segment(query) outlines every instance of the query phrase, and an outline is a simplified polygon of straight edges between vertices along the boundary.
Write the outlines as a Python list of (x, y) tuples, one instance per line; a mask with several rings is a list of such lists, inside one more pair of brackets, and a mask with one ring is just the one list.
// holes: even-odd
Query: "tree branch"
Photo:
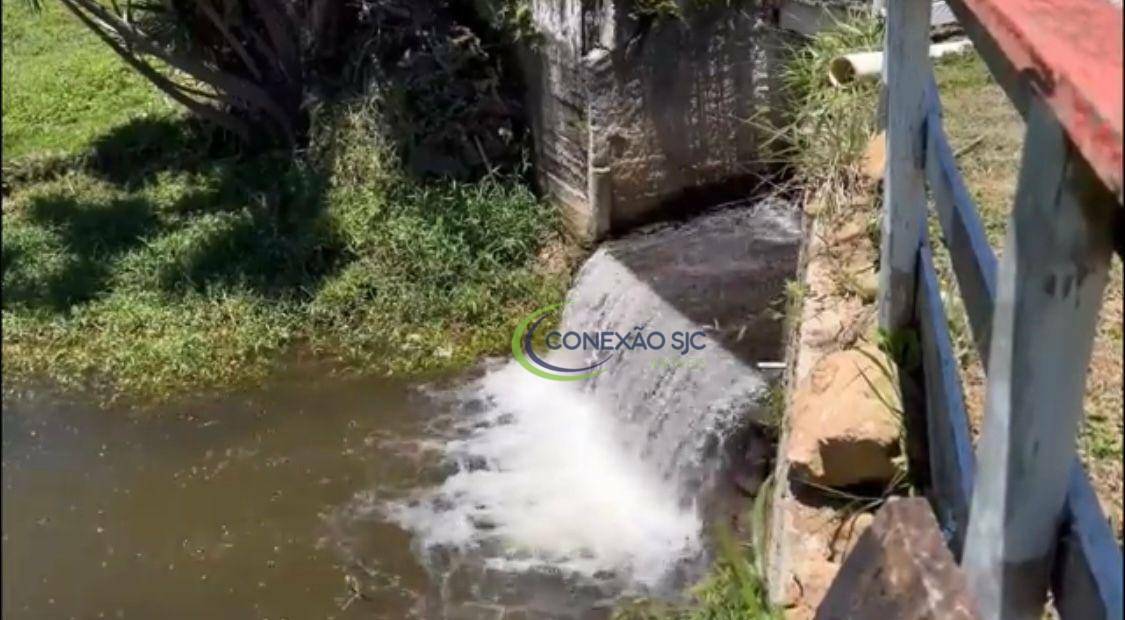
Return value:
[(194, 99), (183, 92), (183, 88), (137, 57), (106, 32), (94, 19), (87, 15), (74, 3), (82, 0), (59, 0), (63, 5), (100, 38), (121, 58), (155, 86), (174, 100), (183, 105), (190, 111), (231, 131), (245, 140), (250, 139), (250, 128), (243, 120)]

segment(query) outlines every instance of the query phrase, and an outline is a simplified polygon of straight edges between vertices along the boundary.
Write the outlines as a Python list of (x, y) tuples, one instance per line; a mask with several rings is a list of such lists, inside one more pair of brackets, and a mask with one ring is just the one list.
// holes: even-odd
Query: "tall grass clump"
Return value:
[(829, 215), (850, 199), (857, 186), (864, 183), (861, 167), (868, 142), (876, 130), (877, 83), (858, 81), (839, 88), (830, 85), (827, 70), (832, 59), (841, 54), (856, 51), (881, 49), (883, 36), (881, 23), (868, 17), (860, 16), (842, 21), (809, 39), (789, 47), (787, 63), (780, 76), (786, 104), (786, 115), (781, 126), (763, 126), (762, 130), (770, 136), (763, 149), (769, 159), (785, 168), (801, 189)]
[(560, 242), (558, 212), (536, 198), (516, 172), (490, 174), (473, 183), (444, 179), (419, 184), (405, 175), (386, 143), (380, 142), (380, 120), (369, 99), (343, 106), (328, 122), (318, 155), (329, 171), (328, 210), (349, 263), (309, 300), (309, 317), (316, 326), (313, 344), (320, 349), (340, 352), (347, 360), (380, 367), (389, 372), (423, 371), (466, 362), (479, 355), (501, 350), (518, 316), (562, 295), (566, 276), (538, 259), (539, 253)]
[(709, 576), (691, 591), (699, 603), (686, 616), (686, 620), (780, 620), (784, 615), (770, 603), (766, 579), (766, 564), (763, 552), (767, 545), (767, 511), (773, 487), (772, 477), (762, 485), (751, 506), (747, 519), (750, 540), (746, 543), (740, 542), (730, 530), (724, 526), (716, 527), (715, 538), (720, 555)]

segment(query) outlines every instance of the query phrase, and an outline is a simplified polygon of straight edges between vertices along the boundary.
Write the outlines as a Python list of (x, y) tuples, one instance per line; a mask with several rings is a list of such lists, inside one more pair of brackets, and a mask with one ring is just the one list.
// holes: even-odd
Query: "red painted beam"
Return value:
[(1028, 81), (1033, 91), (1045, 99), (1077, 148), (1101, 179), (1118, 198), (1122, 200), (1123, 84), (1123, 13), (1107, 0), (952, 0), (963, 23), (968, 16), (978, 23), (1018, 76)]

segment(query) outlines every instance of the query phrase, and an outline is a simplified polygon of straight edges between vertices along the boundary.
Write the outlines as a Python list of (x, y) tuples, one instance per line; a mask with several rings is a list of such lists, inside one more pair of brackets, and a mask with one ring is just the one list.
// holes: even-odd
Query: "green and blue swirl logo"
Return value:
[(567, 368), (550, 363), (539, 356), (534, 350), (532, 345), (534, 336), (544, 319), (553, 311), (560, 307), (560, 303), (537, 310), (527, 316), (517, 326), (512, 337), (512, 352), (517, 362), (528, 371), (542, 378), (557, 381), (574, 381), (587, 379), (602, 373), (598, 368), (612, 358), (612, 353), (594, 364), (579, 368)]
[[(558, 365), (555, 360), (550, 361), (537, 354), (533, 347), (536, 335), (546, 318), (561, 305), (556, 304), (536, 310), (521, 320), (514, 331), (511, 343), (514, 358), (524, 369), (541, 378), (557, 381), (576, 381), (592, 378), (603, 372), (602, 366), (614, 358), (619, 351), (661, 351), (669, 349), (679, 354), (670, 359), (679, 359), (691, 352), (706, 349), (705, 331), (675, 331), (667, 333), (657, 330), (648, 330), (645, 325), (638, 325), (624, 333), (609, 330), (591, 331), (551, 331), (545, 334), (544, 339), (547, 349), (553, 351), (562, 349), (587, 352), (595, 361), (587, 365), (572, 368)], [(657, 360), (668, 364), (668, 359)]]

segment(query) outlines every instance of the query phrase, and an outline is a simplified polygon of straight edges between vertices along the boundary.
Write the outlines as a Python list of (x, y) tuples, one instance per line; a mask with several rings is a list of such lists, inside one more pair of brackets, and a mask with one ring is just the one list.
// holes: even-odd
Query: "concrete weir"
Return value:
[[(480, 378), (458, 386), (448, 396), (460, 405), (444, 452), (449, 474), (437, 485), (386, 504), (385, 514), (415, 535), (413, 545), (436, 586), (429, 602), (442, 618), (607, 618), (620, 601), (637, 596), (679, 601), (685, 588), (702, 577), (710, 558), (707, 536), (712, 523), (730, 522), (762, 488), (772, 459), (770, 396), (779, 377), (759, 364), (780, 359), (784, 328), (776, 314), (787, 280), (793, 276), (802, 233), (800, 213), (791, 202), (770, 199), (719, 206), (685, 222), (651, 224), (601, 244), (579, 271), (558, 317), (561, 334), (632, 334), (650, 344), (605, 350), (558, 347), (541, 351), (548, 364), (580, 369), (602, 360), (601, 374), (579, 381), (551, 381), (532, 373), (517, 360), (490, 366)], [(677, 348), (676, 337), (697, 334), (700, 346)]]
[[(763, 133), (755, 128), (769, 121), (780, 63), (776, 11), (756, 1), (713, 2), (678, 0), (679, 16), (660, 17), (643, 12), (637, 0), (528, 0), (538, 37), (518, 51), (528, 91), (528, 112), (535, 139), (536, 168), (541, 191), (561, 208), (572, 231), (580, 238), (591, 241), (690, 206), (698, 208), (723, 200), (744, 197), (761, 171)], [(476, 0), (483, 10), (504, 0)]]

